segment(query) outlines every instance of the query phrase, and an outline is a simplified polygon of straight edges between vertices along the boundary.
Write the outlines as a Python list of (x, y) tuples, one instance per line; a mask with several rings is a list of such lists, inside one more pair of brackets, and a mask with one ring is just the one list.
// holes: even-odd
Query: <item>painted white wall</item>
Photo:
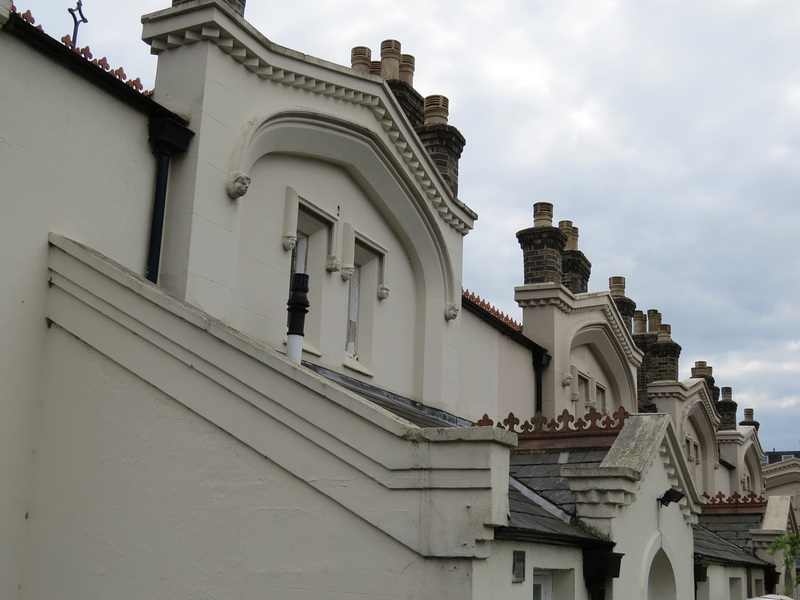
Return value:
[[(550, 578), (553, 589), (552, 598), (559, 600), (584, 600), (588, 598), (588, 593), (583, 575), (583, 562), (581, 549), (567, 546), (558, 546), (525, 542), (497, 541), (494, 545), (495, 552), (487, 562), (490, 573), (490, 593), (483, 597), (501, 598), (509, 600), (531, 600), (535, 574), (545, 574)], [(525, 581), (521, 582), (512, 582), (513, 551), (524, 551), (526, 555)]]
[(261, 598), (420, 597), (455, 598), (470, 597), (472, 561), (464, 559), (426, 559), (363, 520), (245, 444), (107, 358), (56, 325), (48, 333), (40, 428), (23, 589), (25, 598), (181, 598), (214, 597)]
[(500, 333), (477, 316), (466, 310), (459, 315), (461, 339), (460, 390), (461, 396), (460, 415), (471, 420), (479, 420), (485, 413), (493, 420), (504, 419), (510, 411), (523, 420), (531, 419), (535, 411), (535, 375), (530, 350)]
[[(259, 317), (240, 310), (261, 302), (246, 287), (247, 269), (259, 271), (258, 265), (241, 261), (242, 236), (250, 231), (246, 206), (258, 201), (263, 158), (278, 154), (295, 157), (298, 164), (267, 184), (267, 199), (292, 182), (326, 206), (340, 208), (340, 217), (372, 231), (390, 246), (390, 298), (376, 307), (371, 383), (404, 393), (439, 408), (458, 413), (460, 348), (459, 328), (444, 318), (450, 306), (457, 310), (460, 300), (463, 235), (472, 227), (473, 214), (455, 201), (414, 133), (405, 130), (406, 120), (384, 80), (274, 46), (244, 21), (211, 4), (204, 6), (175, 7), (144, 18), (144, 37), (159, 54), (155, 99), (190, 116), (197, 140), (175, 168), (172, 184), (174, 194), (167, 214), (163, 285), (179, 296), (228, 323), (239, 322), (260, 330)], [(341, 366), (341, 360), (325, 354), (340, 353), (341, 323), (322, 324), (322, 363)], [(256, 176), (252, 190), (234, 202), (225, 192), (226, 179), (236, 170)], [(286, 273), (286, 256), (252, 257), (278, 273)], [(402, 327), (396, 351), (381, 343), (382, 337), (394, 335)], [(334, 164), (351, 177), (327, 180), (332, 169), (320, 163)], [(339, 312), (341, 300), (334, 296), (330, 310)], [(201, 27), (216, 31), (195, 39)], [(282, 296), (284, 285), (277, 283), (273, 297)], [(392, 307), (413, 298), (413, 307)], [(410, 372), (413, 395), (407, 392)], [(264, 331), (246, 331), (260, 338)], [(278, 332), (269, 332), (271, 344)]]
[[(636, 403), (636, 369), (642, 358), (642, 353), (635, 345), (609, 293), (573, 294), (561, 285), (533, 284), (515, 288), (515, 300), (523, 309), (523, 333), (543, 346), (552, 356), (551, 365), (544, 371), (543, 392), (543, 413), (551, 419), (565, 411), (582, 418), (587, 412), (585, 400), (573, 401), (573, 394), (579, 393), (576, 370), (592, 371), (598, 379), (608, 385), (607, 395), (611, 404), (624, 407), (629, 413), (638, 410)], [(566, 383), (570, 376), (573, 382)]]
[(235, 274), (232, 325), (275, 348), (282, 349), (286, 335), (286, 314), (291, 252), (284, 249), (282, 242), (286, 186), (292, 187), (300, 197), (333, 219), (333, 233), (337, 234), (335, 252), (340, 255), (343, 223), (351, 223), (356, 233), (377, 245), (386, 254), (375, 254), (370, 264), (384, 261), (384, 280), (390, 289), (389, 298), (378, 299), (379, 265), (375, 263), (371, 272), (362, 272), (358, 341), (358, 366), (345, 359), (345, 343), (349, 282), (342, 279), (342, 271), (326, 271), (328, 231), (320, 231), (312, 237), (308, 260), (311, 290), (304, 359), (380, 386), (402, 395), (412, 396), (414, 392), (415, 364), (414, 360), (416, 312), (420, 300), (411, 261), (400, 241), (365, 193), (342, 168), (327, 162), (276, 154), (266, 156), (257, 162), (250, 171), (252, 182), (247, 195), (239, 200), (241, 216), (237, 270)]
[(45, 305), (47, 286), (48, 231), (57, 231), (97, 248), (138, 273), (144, 272), (156, 164), (148, 145), (147, 118), (30, 48), (6, 32), (0, 31), (0, 132), (0, 180), (3, 186), (0, 226), (0, 277), (5, 282), (0, 293), (0, 330), (5, 350), (0, 365), (0, 407), (0, 540), (0, 598), (17, 598), (22, 568), (22, 554), (29, 501), (41, 380), (40, 373), (46, 328)]

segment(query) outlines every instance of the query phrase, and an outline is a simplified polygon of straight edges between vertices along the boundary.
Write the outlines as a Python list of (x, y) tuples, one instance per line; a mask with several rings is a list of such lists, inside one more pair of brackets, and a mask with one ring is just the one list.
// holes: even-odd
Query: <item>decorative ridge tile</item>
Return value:
[(462, 289), (462, 296), (497, 318), (510, 327), (517, 331), (521, 331), (522, 325), (508, 315), (500, 311), (489, 302), (482, 299), (479, 295), (472, 293), (467, 289)]

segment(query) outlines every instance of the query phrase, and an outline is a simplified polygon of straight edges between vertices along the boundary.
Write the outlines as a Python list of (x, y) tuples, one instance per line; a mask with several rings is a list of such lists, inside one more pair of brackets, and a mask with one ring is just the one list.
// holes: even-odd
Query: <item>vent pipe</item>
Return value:
[(301, 364), (305, 316), (310, 305), (307, 295), (309, 290), (309, 275), (304, 273), (296, 273), (292, 276), (289, 299), (287, 303), (288, 309), (287, 351), (285, 356), (297, 364)]

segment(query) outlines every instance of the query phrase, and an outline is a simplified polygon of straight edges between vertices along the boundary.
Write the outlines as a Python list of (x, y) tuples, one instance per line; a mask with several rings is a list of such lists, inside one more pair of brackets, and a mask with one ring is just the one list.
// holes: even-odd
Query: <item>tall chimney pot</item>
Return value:
[(399, 41), (390, 39), (384, 40), (381, 44), (381, 76), (385, 79), (389, 80), (394, 79), (400, 79), (400, 66), (402, 58), (401, 51), (401, 45)]
[(402, 57), (399, 69), (399, 79), (413, 87), (413, 79), (415, 68), (415, 60), (414, 56), (407, 54), (402, 54)]
[(365, 46), (358, 46), (351, 49), (351, 68), (356, 72), (364, 74), (370, 73), (371, 67), (371, 49)]

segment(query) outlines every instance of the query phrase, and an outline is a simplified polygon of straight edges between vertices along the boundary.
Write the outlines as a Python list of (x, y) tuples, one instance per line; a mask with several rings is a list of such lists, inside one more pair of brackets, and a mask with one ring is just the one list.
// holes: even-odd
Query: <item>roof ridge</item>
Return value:
[[(133, 89), (141, 93), (145, 96), (151, 96), (154, 90), (147, 90), (143, 91), (143, 85), (139, 77), (135, 79), (130, 79), (121, 66), (113, 71), (108, 62), (106, 57), (99, 59), (93, 59), (93, 55), (88, 45), (82, 48), (78, 47), (71, 38), (69, 33), (60, 39), (61, 43), (75, 52), (87, 61), (120, 80)], [(24, 21), (52, 39), (55, 39), (44, 31), (41, 25), (35, 25), (36, 21), (29, 9), (21, 14), (12, 1), (11, 8), (11, 12), (17, 15)]]
[(484, 300), (477, 294), (470, 292), (468, 289), (462, 288), (462, 296), (497, 318), (507, 325), (518, 331), (521, 331), (522, 325), (511, 317), (498, 309), (488, 301)]

